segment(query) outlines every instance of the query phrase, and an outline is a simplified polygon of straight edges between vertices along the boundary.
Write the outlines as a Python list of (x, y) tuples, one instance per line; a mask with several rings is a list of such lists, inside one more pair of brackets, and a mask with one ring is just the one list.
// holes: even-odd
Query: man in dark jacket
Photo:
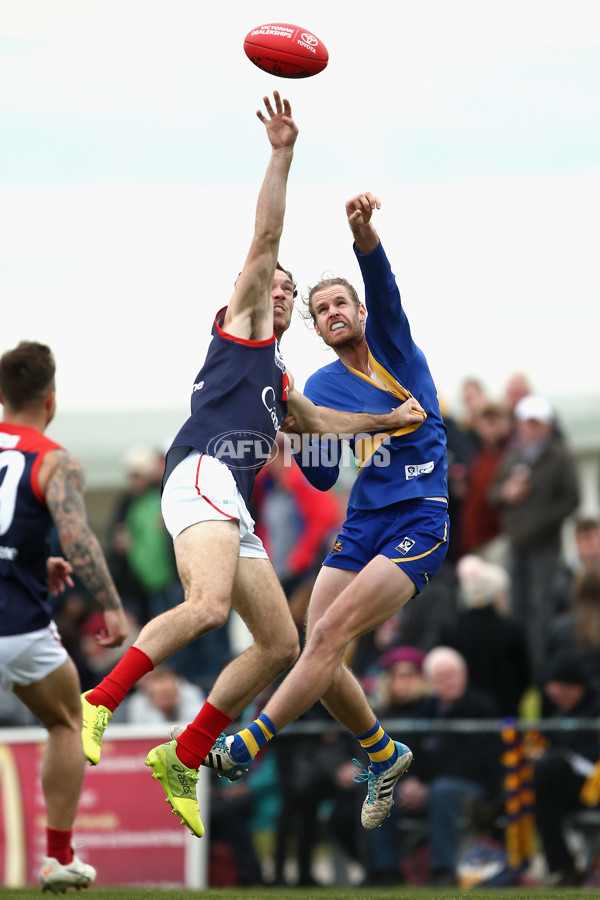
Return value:
[(553, 586), (560, 562), (561, 530), (566, 519), (576, 508), (579, 502), (578, 482), (574, 458), (564, 441), (556, 432), (554, 411), (549, 401), (540, 395), (530, 395), (523, 398), (515, 408), (516, 434), (500, 465), (497, 475), (490, 488), (490, 498), (501, 510), (503, 527), (510, 542), (511, 612), (527, 629), (535, 676), (540, 683), (542, 676), (542, 659), (547, 626), (552, 613)]

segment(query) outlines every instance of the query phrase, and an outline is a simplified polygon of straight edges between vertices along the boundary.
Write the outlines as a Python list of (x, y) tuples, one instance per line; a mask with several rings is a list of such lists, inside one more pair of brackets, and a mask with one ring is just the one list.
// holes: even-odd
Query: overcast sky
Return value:
[[(166, 0), (0, 0), (0, 257), (1, 351), (24, 338), (48, 342), (57, 353), (61, 407), (65, 409), (187, 406), (192, 381), (203, 360), (214, 312), (227, 302), (250, 242), (256, 198), (270, 150), (256, 111), (264, 94), (276, 88), (289, 97), (300, 132), (290, 179), (281, 260), (294, 271), (302, 292), (327, 270), (360, 282), (343, 209), (346, 198), (369, 188), (383, 199), (376, 223), (397, 277), (415, 339), (427, 355), (442, 398), (455, 403), (462, 378), (476, 374), (496, 395), (514, 370), (526, 370), (539, 392), (564, 396), (600, 391), (599, 336), (600, 158), (600, 9), (596, 0), (553, 0), (357, 3)], [(262, 74), (243, 54), (243, 37), (254, 25), (272, 21), (296, 23), (315, 33), (330, 49), (328, 69), (314, 78), (292, 81)], [(284, 355), (299, 383), (331, 358), (298, 316), (283, 342)]]

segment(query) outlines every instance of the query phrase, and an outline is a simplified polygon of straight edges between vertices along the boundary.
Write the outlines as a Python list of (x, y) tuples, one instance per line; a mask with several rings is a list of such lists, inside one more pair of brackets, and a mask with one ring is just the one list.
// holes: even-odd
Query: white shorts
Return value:
[(192, 450), (175, 468), (169, 477), (163, 491), (161, 508), (166, 527), (174, 540), (185, 529), (199, 522), (237, 520), (239, 524), (240, 546), (239, 557), (256, 558), (268, 558), (261, 540), (254, 532), (254, 522), (232, 474), (226, 465), (217, 459)]
[(67, 651), (63, 648), (56, 624), (52, 621), (47, 627), (36, 631), (18, 635), (0, 636), (0, 685), (6, 690), (12, 690), (14, 685), (28, 686), (39, 682), (65, 662), (68, 658)]

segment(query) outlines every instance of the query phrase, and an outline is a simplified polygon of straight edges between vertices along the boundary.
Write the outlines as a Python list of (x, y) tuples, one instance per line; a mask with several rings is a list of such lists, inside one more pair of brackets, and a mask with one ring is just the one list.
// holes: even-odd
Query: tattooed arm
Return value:
[(75, 573), (102, 608), (107, 632), (96, 637), (101, 646), (120, 646), (127, 635), (128, 628), (122, 605), (98, 540), (89, 525), (83, 495), (85, 476), (83, 464), (75, 457), (64, 451), (51, 451), (44, 460), (46, 467), (40, 469), (40, 485), (45, 494), (45, 500), (57, 530), (63, 552), (72, 564)]

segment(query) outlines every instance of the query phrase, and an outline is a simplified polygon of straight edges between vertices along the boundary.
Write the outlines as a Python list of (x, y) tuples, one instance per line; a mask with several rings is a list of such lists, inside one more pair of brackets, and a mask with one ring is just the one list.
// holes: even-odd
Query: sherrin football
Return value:
[(328, 64), (328, 52), (325, 46), (312, 32), (295, 25), (279, 23), (258, 25), (248, 33), (244, 41), (244, 51), (252, 63), (265, 72), (282, 78), (302, 78), (312, 76), (322, 71)]

